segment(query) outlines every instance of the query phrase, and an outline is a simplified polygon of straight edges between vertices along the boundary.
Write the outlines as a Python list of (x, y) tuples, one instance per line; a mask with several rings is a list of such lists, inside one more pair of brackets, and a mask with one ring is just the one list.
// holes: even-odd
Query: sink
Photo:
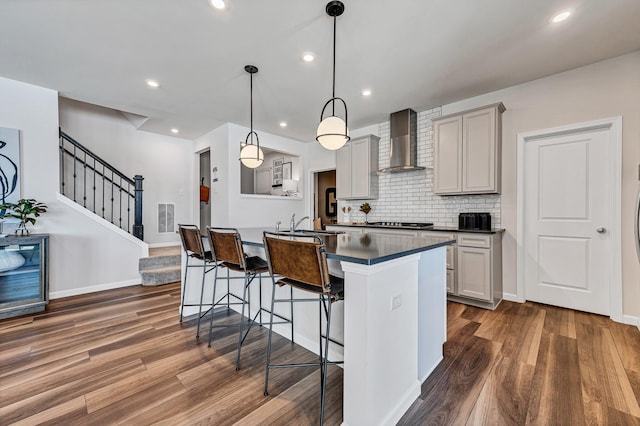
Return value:
[(342, 234), (345, 232), (343, 231), (337, 231), (317, 230), (312, 230), (298, 229), (293, 232), (298, 233), (316, 234), (319, 235), (337, 235)]

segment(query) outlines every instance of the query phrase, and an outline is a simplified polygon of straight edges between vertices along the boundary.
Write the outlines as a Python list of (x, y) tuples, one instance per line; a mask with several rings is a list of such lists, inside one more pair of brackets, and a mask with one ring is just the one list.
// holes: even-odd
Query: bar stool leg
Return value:
[(268, 338), (267, 354), (266, 367), (265, 382), (264, 395), (267, 396), (268, 394), (268, 384), (270, 364), (271, 349), (272, 337), (272, 332), (274, 311), (275, 299), (275, 291), (276, 287), (275, 280), (272, 279), (273, 283), (272, 292), (272, 299), (270, 313), (269, 333)]
[[(327, 299), (328, 306), (326, 309), (327, 317), (326, 332), (325, 347), (324, 358), (322, 364), (322, 371), (323, 369), (322, 378), (321, 405), (321, 412), (320, 425), (323, 425), (324, 419), (325, 398), (326, 392), (326, 385), (327, 371), (328, 359), (329, 337), (330, 328), (331, 310), (331, 296), (328, 296), (328, 301)], [(323, 297), (323, 304), (325, 303)]]
[[(202, 308), (204, 289), (205, 284), (206, 268), (206, 261), (203, 261), (203, 276), (201, 290), (199, 308), (198, 316), (197, 327), (196, 339), (199, 339), (199, 334), (201, 321), (202, 313)], [(211, 309), (213, 312), (213, 305)]]
[[(240, 371), (240, 362), (241, 348), (243, 341), (243, 326), (244, 320), (245, 306), (247, 303), (247, 293), (250, 281), (248, 276), (245, 272), (244, 286), (243, 291), (242, 305), (240, 321), (240, 329), (239, 334), (237, 354), (236, 371)], [(252, 315), (249, 311), (249, 317)]]
[(290, 310), (291, 320), (290, 324), (291, 328), (291, 345), (295, 344), (294, 343), (294, 322), (293, 295), (293, 287), (290, 286), (290, 300), (291, 298), (290, 306)]
[(185, 270), (184, 277), (184, 286), (182, 289), (181, 305), (180, 310), (180, 323), (182, 322), (183, 318), (184, 303), (186, 290), (187, 288), (187, 274), (189, 265), (189, 256), (186, 256)]
[(217, 266), (214, 272), (214, 283), (213, 290), (212, 303), (210, 319), (210, 326), (209, 330), (208, 347), (211, 348), (212, 334), (213, 326), (212, 328), (213, 320), (215, 303), (217, 284), (218, 267)]

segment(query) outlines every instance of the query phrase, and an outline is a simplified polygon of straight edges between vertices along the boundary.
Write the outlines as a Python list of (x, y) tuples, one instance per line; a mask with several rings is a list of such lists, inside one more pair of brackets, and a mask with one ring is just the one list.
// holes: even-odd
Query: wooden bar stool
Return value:
[[(256, 319), (263, 311), (262, 304), (253, 318), (250, 307), (250, 285), (257, 275), (260, 281), (260, 302), (262, 301), (261, 290), (261, 274), (268, 271), (268, 266), (266, 261), (258, 256), (247, 257), (244, 251), (241, 236), (236, 228), (222, 228), (206, 227), (214, 260), (218, 266), (215, 273), (212, 303), (213, 307), (226, 304), (227, 308), (232, 304), (242, 304), (239, 331), (236, 370), (240, 370), (240, 361), (241, 347)], [(227, 268), (227, 293), (216, 301), (216, 294), (219, 268)], [(239, 296), (230, 291), (229, 285), (230, 279), (244, 279), (243, 295)], [(244, 328), (245, 305), (248, 309), (249, 324), (245, 332)], [(211, 347), (213, 324), (213, 314), (210, 319), (209, 342), (208, 346)], [(229, 277), (229, 270), (243, 273), (243, 277)], [(239, 302), (229, 302), (230, 297), (236, 298)], [(224, 324), (216, 327), (225, 327)], [(226, 297), (227, 301), (223, 302)]]
[[(315, 234), (298, 233), (294, 236), (290, 233), (275, 233), (265, 231), (263, 235), (265, 249), (269, 270), (273, 283), (269, 336), (268, 340), (264, 395), (268, 395), (268, 388), (269, 370), (273, 368), (300, 367), (319, 367), (321, 374), (321, 404), (320, 423), (323, 424), (326, 388), (327, 365), (343, 363), (328, 360), (330, 322), (331, 322), (331, 304), (344, 298), (344, 280), (338, 277), (331, 276), (328, 271), (325, 246), (322, 240)], [(322, 336), (322, 321), (320, 321), (319, 350), (319, 361), (315, 363), (271, 364), (271, 347), (274, 305), (282, 302), (318, 302), (320, 309), (320, 317), (323, 312), (326, 320), (326, 333)], [(276, 285), (281, 286), (287, 285), (296, 289), (315, 294), (318, 298), (304, 298), (276, 299), (275, 291)], [(276, 275), (282, 276), (276, 281)]]
[[(180, 321), (182, 323), (184, 307), (191, 306), (199, 306), (198, 323), (198, 331), (202, 312), (203, 294), (206, 274), (216, 268), (216, 263), (212, 255), (211, 251), (205, 251), (201, 235), (198, 227), (194, 225), (179, 224), (178, 227), (183, 247), (186, 257), (184, 277), (184, 286), (182, 290), (180, 314)], [(199, 305), (193, 304), (185, 304), (185, 296), (187, 292), (187, 285), (188, 269), (193, 268), (202, 268), (202, 280)], [(193, 260), (200, 261), (196, 263), (189, 263)]]

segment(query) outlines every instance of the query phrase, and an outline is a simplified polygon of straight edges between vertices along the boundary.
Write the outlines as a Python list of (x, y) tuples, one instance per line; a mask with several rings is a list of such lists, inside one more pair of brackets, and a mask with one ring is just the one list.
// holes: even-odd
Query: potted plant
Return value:
[(34, 199), (21, 199), (16, 203), (5, 203), (0, 205), (0, 217), (4, 217), (6, 216), (20, 219), (20, 223), (15, 232), (17, 234), (24, 235), (25, 233), (29, 236), (29, 231), (26, 226), (27, 222), (35, 226), (36, 219), (42, 213), (46, 212), (48, 207), (44, 203), (38, 202)]
[(365, 213), (365, 223), (368, 223), (368, 215), (371, 210), (371, 205), (370, 207), (369, 203), (364, 203), (360, 206), (359, 210), (364, 213)]

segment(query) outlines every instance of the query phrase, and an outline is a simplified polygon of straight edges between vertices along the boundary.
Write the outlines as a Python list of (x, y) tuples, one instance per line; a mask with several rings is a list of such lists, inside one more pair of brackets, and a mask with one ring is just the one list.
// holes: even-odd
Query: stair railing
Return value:
[(59, 129), (60, 167), (60, 190), (62, 194), (141, 240), (143, 240), (144, 228), (142, 222), (142, 201), (143, 187), (142, 182), (144, 178), (140, 175), (135, 175), (133, 179), (129, 178), (71, 137)]

